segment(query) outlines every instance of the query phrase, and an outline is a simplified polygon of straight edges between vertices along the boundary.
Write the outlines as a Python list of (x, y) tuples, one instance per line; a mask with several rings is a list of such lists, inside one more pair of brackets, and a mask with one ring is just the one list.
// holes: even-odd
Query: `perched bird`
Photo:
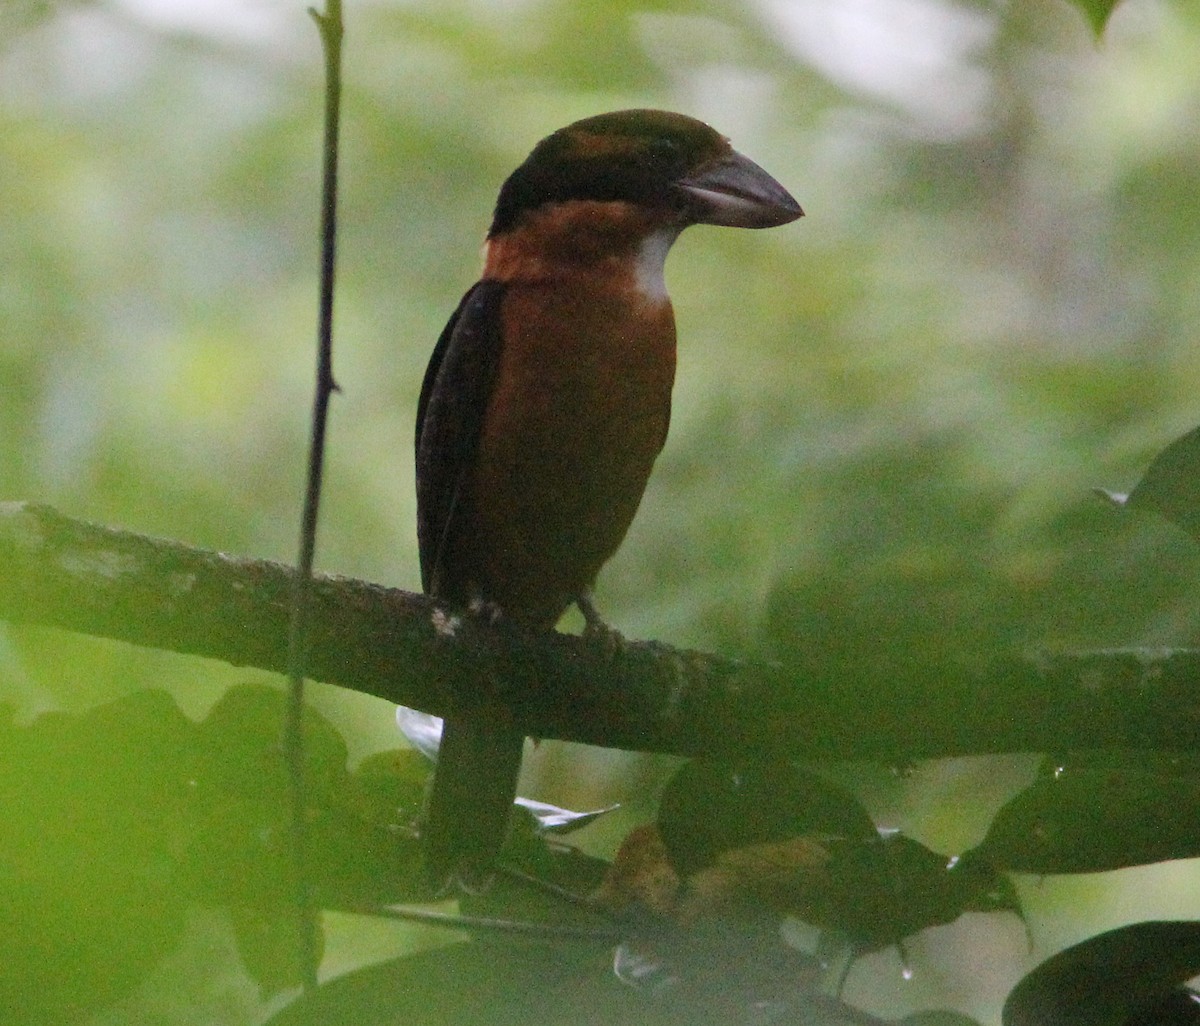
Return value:
[[(766, 229), (800, 218), (803, 210), (781, 185), (706, 124), (678, 113), (631, 109), (579, 120), (543, 139), (502, 186), (487, 240), (483, 276), (466, 294), (439, 338), (425, 375), (419, 402), (415, 439), (419, 545), (423, 588), (435, 598), (530, 628), (551, 630), (572, 602), (578, 605), (591, 631), (603, 629), (589, 598), (596, 575), (625, 537), (668, 429), (676, 356), (673, 310), (664, 283), (664, 258), (683, 228), (696, 224)], [(448, 714), (422, 835), (433, 881), (479, 886), (504, 839), (521, 760), (524, 735), (498, 709), (492, 717), (465, 709)]]

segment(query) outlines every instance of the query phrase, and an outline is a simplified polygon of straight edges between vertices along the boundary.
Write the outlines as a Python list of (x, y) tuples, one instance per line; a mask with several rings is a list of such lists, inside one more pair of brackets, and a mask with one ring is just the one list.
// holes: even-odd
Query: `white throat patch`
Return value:
[(646, 237), (642, 242), (638, 252), (635, 275), (638, 287), (646, 298), (658, 301), (667, 299), (664, 271), (666, 257), (672, 245), (678, 237), (682, 229), (676, 226), (661, 229)]

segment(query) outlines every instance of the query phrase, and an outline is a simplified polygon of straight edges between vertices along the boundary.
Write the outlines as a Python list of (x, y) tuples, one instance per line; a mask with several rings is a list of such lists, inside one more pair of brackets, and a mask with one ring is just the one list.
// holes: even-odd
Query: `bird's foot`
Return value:
[(596, 608), (590, 592), (585, 592), (576, 598), (576, 604), (585, 621), (582, 637), (589, 644), (601, 648), (610, 659), (616, 656), (626, 643), (624, 636), (605, 622)]
[(469, 601), (468, 611), (488, 626), (496, 626), (504, 617), (501, 607), (496, 603), (477, 595)]

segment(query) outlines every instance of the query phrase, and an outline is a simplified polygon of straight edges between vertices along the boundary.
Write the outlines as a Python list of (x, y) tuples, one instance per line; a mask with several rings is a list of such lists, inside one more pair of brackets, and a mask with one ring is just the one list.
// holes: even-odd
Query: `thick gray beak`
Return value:
[(785, 188), (753, 161), (735, 151), (677, 182), (677, 187), (687, 193), (696, 223), (749, 228), (770, 228), (788, 223), (804, 215), (801, 207)]

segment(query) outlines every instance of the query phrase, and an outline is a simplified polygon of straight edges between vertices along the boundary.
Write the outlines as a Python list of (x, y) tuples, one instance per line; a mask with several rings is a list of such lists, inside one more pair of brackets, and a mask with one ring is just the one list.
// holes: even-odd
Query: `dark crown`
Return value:
[(547, 204), (575, 200), (618, 201), (670, 207), (686, 202), (671, 186), (697, 168), (730, 152), (729, 143), (707, 124), (683, 115), (658, 110), (638, 109), (603, 114), (578, 121), (544, 138), (504, 183), (498, 199), (489, 238), (513, 229), (523, 214)]

